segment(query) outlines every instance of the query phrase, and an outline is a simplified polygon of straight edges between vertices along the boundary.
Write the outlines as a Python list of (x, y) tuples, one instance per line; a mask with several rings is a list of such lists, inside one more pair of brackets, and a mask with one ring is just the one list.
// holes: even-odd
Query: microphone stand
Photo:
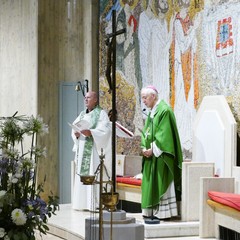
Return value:
[[(152, 152), (152, 159), (151, 168), (152, 184), (152, 204), (151, 215), (151, 219), (144, 219), (145, 224), (160, 224), (160, 220), (156, 218), (154, 218), (153, 209), (153, 191), (154, 183), (153, 185), (154, 176), (153, 159), (153, 143), (154, 139), (153, 132), (153, 117), (152, 119), (149, 115), (149, 117), (151, 121), (151, 130), (152, 142), (151, 146)], [(146, 109), (143, 109), (143, 113), (146, 115), (144, 112)]]

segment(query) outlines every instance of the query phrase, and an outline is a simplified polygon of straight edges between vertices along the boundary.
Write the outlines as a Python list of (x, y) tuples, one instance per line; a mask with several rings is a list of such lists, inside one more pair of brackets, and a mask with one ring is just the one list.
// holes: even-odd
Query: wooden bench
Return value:
[(141, 203), (141, 186), (131, 185), (132, 184), (117, 183), (117, 191), (119, 194), (119, 199), (122, 200), (128, 201), (132, 202)]
[(220, 226), (231, 230), (236, 232), (239, 233), (239, 237), (240, 235), (240, 211), (236, 209), (220, 203), (212, 200), (208, 198), (207, 203), (210, 206), (214, 212), (215, 226), (215, 233), (216, 231), (218, 236), (215, 237), (219, 237), (219, 228)]
[(117, 177), (117, 191), (119, 194), (119, 199), (122, 200), (134, 202), (139, 203), (141, 203), (141, 181), (140, 179), (136, 179), (132, 177)]
[[(208, 199), (207, 202), (210, 207), (216, 212), (217, 212), (222, 215), (226, 215), (238, 220), (240, 225), (240, 211), (233, 208), (217, 202), (210, 199)], [(240, 227), (239, 226), (238, 231), (240, 231)]]
[(128, 180), (127, 177), (130, 179), (135, 176), (141, 172), (142, 161), (142, 157), (141, 156), (129, 155), (117, 155), (116, 161), (117, 165), (117, 175), (121, 175), (123, 180), (122, 181), (120, 177), (117, 177), (116, 188), (116, 190), (119, 194), (119, 199), (122, 200), (138, 203), (141, 203), (141, 185), (137, 179), (136, 181), (132, 178), (133, 181), (124, 181), (124, 176), (125, 177), (127, 178), (125, 180)]
[(204, 177), (200, 179), (200, 217), (199, 234), (200, 238), (215, 238), (219, 239), (220, 232), (219, 231), (219, 226), (223, 226), (223, 227), (231, 229), (231, 230), (239, 232), (240, 228), (240, 223), (239, 219), (240, 213), (235, 209), (231, 209), (231, 207), (225, 205), (215, 201), (209, 197), (208, 193), (211, 191), (229, 193), (234, 193), (234, 187), (235, 179), (231, 177)]

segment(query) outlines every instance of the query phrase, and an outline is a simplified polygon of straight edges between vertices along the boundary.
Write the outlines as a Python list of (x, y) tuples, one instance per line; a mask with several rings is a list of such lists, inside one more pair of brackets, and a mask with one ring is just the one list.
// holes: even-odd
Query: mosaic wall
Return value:
[(239, 118), (240, 109), (239, 92), (240, 85), (238, 81), (239, 74), (240, 52), (239, 46), (240, 34), (240, 2), (213, 1), (189, 0), (117, 0), (113, 6), (111, 0), (101, 0), (100, 8), (100, 104), (105, 110), (110, 110), (112, 96), (109, 90), (109, 84), (111, 77), (109, 70), (111, 49), (111, 44), (107, 43), (107, 35), (112, 33), (112, 10), (116, 10), (116, 22), (117, 30), (126, 29), (126, 32), (117, 36), (116, 55), (116, 84), (118, 121), (136, 134), (134, 139), (117, 138), (117, 153), (130, 154), (140, 154), (140, 137), (144, 116), (140, 96), (141, 88), (150, 84), (155, 86), (159, 92), (159, 97), (163, 99), (174, 109), (183, 150), (184, 158), (191, 158), (192, 140), (192, 126), (196, 112), (203, 97), (207, 95), (224, 95), (229, 103), (237, 122)]

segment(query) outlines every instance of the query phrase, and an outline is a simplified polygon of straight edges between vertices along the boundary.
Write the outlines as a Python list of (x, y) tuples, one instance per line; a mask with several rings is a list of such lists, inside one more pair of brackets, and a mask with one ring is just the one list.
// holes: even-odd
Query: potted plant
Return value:
[[(45, 125), (40, 117), (34, 117), (18, 116), (15, 114), (11, 117), (1, 117), (0, 120), (0, 239), (7, 240), (35, 240), (35, 230), (38, 230), (42, 234), (46, 234), (49, 229), (47, 225), (48, 218), (52, 216), (58, 208), (58, 197), (53, 195), (48, 197), (48, 201), (44, 201), (41, 197), (41, 194), (44, 190), (44, 186), (45, 178), (43, 183), (37, 183), (38, 162), (45, 154), (45, 149), (38, 146), (38, 140), (39, 136), (48, 132), (48, 128), (46, 124)], [(26, 146), (29, 146), (26, 151)]]

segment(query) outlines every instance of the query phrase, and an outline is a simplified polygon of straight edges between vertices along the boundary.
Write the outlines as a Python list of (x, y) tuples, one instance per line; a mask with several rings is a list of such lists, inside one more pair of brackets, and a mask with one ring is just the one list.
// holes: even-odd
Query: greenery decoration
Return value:
[[(39, 136), (48, 133), (48, 126), (44, 124), (42, 118), (38, 117), (17, 116), (17, 112), (11, 117), (1, 117), (0, 120), (0, 240), (35, 240), (35, 230), (38, 230), (42, 234), (46, 234), (49, 229), (47, 225), (48, 219), (59, 209), (58, 197), (52, 195), (48, 197), (48, 201), (44, 201), (41, 197), (41, 193), (44, 192), (44, 183), (46, 180), (46, 176), (43, 183), (37, 183), (38, 161), (45, 156), (46, 151), (47, 150), (38, 146), (38, 140)], [(29, 146), (26, 151), (24, 150), (26, 146)]]

